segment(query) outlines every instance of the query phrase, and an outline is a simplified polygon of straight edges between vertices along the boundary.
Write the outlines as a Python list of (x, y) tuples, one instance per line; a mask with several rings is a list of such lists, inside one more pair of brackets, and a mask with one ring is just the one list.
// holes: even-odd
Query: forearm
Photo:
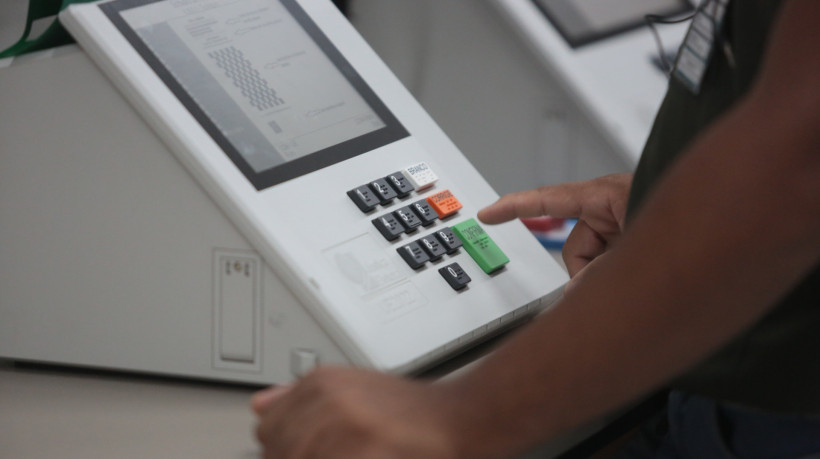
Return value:
[(713, 127), (670, 172), (612, 252), (584, 274), (586, 278), (555, 307), (505, 345), (468, 376), (450, 384), (462, 403), (455, 406), (474, 433), (502, 450), (542, 439), (602, 414), (656, 388), (705, 357), (759, 319), (820, 260), (820, 145), (815, 122), (777, 106), (760, 107), (768, 102), (765, 97), (752, 97)]

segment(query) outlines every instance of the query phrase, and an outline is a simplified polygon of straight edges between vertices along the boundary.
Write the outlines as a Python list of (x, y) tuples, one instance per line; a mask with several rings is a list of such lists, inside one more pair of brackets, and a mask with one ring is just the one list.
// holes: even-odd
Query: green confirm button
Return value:
[(474, 219), (470, 219), (452, 227), (452, 230), (463, 243), (464, 248), (467, 252), (477, 263), (485, 273), (489, 274), (501, 268), (509, 262), (509, 258), (504, 254), (496, 244), (478, 223)]

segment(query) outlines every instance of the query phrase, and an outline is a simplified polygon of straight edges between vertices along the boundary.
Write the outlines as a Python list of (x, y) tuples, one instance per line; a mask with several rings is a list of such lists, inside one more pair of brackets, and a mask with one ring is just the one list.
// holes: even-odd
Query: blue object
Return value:
[(566, 241), (567, 238), (577, 222), (577, 219), (567, 219), (563, 226), (547, 232), (541, 232), (533, 231), (533, 235), (538, 239), (542, 246), (549, 250), (561, 250)]

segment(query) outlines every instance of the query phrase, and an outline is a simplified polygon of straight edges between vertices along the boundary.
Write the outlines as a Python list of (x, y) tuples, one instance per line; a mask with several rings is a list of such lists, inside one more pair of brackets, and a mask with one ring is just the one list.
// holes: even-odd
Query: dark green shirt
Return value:
[[(820, 413), (820, 265), (780, 302), (778, 306), (750, 330), (672, 382), (673, 388), (751, 407), (780, 412)], [(736, 64), (733, 69), (722, 51), (716, 48), (704, 77), (699, 95), (694, 95), (673, 78), (646, 145), (635, 175), (629, 203), (629, 214), (633, 215), (665, 171), (686, 148), (699, 132), (719, 117), (749, 90), (758, 70), (771, 26), (775, 19), (781, 2), (772, 0), (733, 0), (726, 15), (723, 36), (731, 44)], [(771, 222), (776, 225), (789, 222)]]

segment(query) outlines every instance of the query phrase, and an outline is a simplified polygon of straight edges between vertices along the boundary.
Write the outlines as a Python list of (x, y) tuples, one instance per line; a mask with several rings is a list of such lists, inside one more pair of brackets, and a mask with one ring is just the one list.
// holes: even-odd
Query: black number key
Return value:
[(407, 206), (400, 208), (393, 212), (397, 219), (403, 224), (405, 228), (405, 232), (410, 233), (414, 231), (421, 225), (421, 221), (417, 215), (411, 210), (410, 206)]
[(422, 223), (422, 226), (428, 226), (434, 223), (438, 219), (438, 215), (432, 208), (429, 203), (425, 200), (419, 200), (419, 201), (412, 203), (411, 207), (414, 211), (419, 217)]
[(392, 201), (397, 195), (396, 191), (389, 185), (385, 179), (378, 179), (370, 183), (370, 186), (379, 200), (381, 205), (385, 205)]
[(422, 248), (428, 255), (431, 261), (435, 261), (439, 259), (446, 253), (446, 249), (443, 247), (435, 236), (431, 234), (422, 238), (418, 240), (419, 244)]
[(397, 249), (397, 251), (409, 266), (413, 269), (417, 269), (424, 265), (429, 259), (429, 257), (425, 251), (420, 247), (419, 243), (414, 241)]
[(378, 197), (373, 192), (368, 185), (363, 185), (355, 189), (348, 191), (347, 194), (362, 212), (366, 213), (372, 211), (380, 202)]
[(397, 193), (398, 198), (402, 198), (410, 194), (414, 189), (413, 185), (409, 181), (401, 172), (396, 172), (391, 174), (385, 178)]
[(436, 237), (438, 238), (442, 245), (446, 250), (447, 254), (451, 254), (455, 252), (462, 246), (462, 242), (453, 232), (450, 228), (443, 228), (435, 233)]
[(399, 222), (393, 214), (387, 214), (373, 220), (371, 221), (379, 231), (388, 241), (392, 241), (398, 238), (405, 230), (404, 226)]
[(458, 263), (454, 263), (438, 270), (442, 276), (454, 290), (460, 290), (466, 287), (469, 282), (471, 282), (471, 278), (465, 273)]

